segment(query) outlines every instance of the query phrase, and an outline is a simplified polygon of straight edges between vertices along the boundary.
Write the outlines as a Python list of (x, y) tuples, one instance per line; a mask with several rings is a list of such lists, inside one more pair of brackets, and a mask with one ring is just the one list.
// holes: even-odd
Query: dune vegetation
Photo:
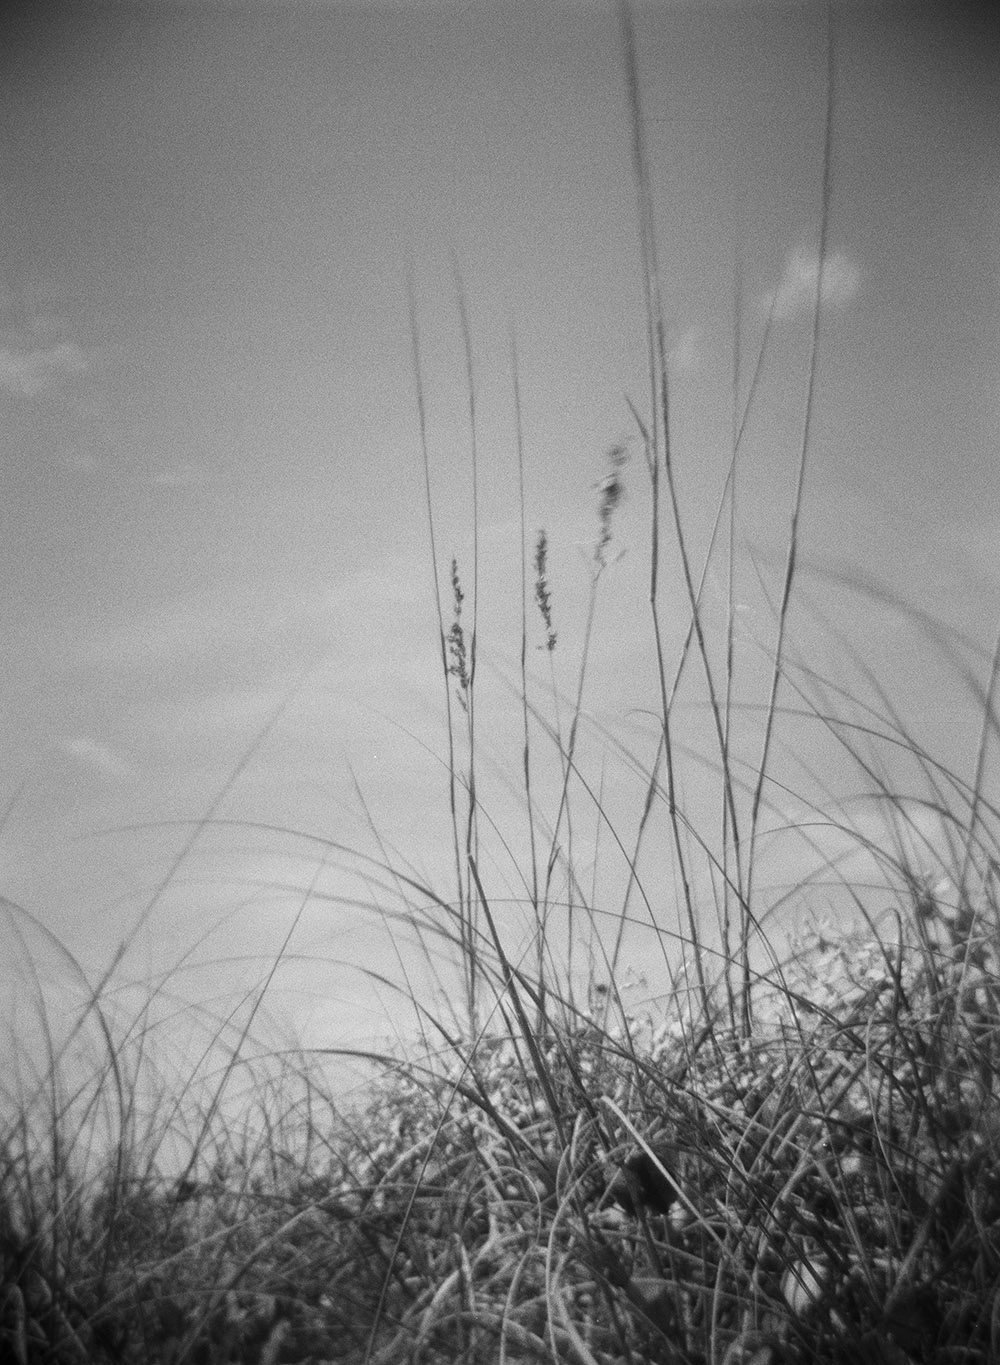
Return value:
[[(522, 741), (506, 762), (526, 820), (518, 833), (495, 828), (478, 794), (488, 721), (481, 711), (476, 564), (467, 578), (437, 543), (417, 309), (412, 338), (446, 718), (443, 790), (453, 837), (453, 884), (431, 887), (389, 849), (369, 866), (373, 913), (390, 917), (442, 975), (440, 995), (410, 1000), (416, 1032), (405, 1050), (364, 1053), (374, 1079), (364, 1103), (345, 1108), (327, 1080), (322, 1049), (263, 1047), (250, 1025), (218, 1024), (209, 1067), (172, 1079), (138, 1013), (123, 1019), (104, 989), (78, 974), (69, 1026), (39, 980), (35, 999), (48, 1042), (40, 1059), (10, 1054), (0, 1144), (0, 1362), (298, 1365), (553, 1361), (586, 1365), (985, 1362), (1000, 1360), (1000, 814), (991, 797), (998, 655), (912, 614), (982, 716), (970, 772), (927, 750), (893, 705), (891, 689), (857, 665), (858, 689), (821, 677), (796, 650), (794, 624), (822, 312), (819, 272), (798, 467), (788, 493), (788, 537), (766, 640), (747, 641), (735, 618), (740, 430), (753, 403), (767, 332), (741, 413), (707, 551), (690, 538), (671, 439), (669, 367), (635, 57), (627, 13), (623, 15), (650, 369), (647, 397), (633, 400), (631, 462), (614, 446), (597, 491), (585, 636), (574, 643), (562, 634), (545, 533), (528, 533), (516, 355), (511, 358), (522, 498), (521, 637), (515, 688)], [(587, 679), (602, 592), (614, 568), (615, 528), (626, 474), (648, 508), (648, 658), (659, 702), (644, 755), (587, 714)], [(790, 792), (780, 755), (789, 729), (799, 750), (813, 732), (836, 746), (869, 799), (863, 821), (818, 787)], [(764, 864), (777, 831), (813, 853), (813, 867), (778, 894)], [(791, 934), (774, 919), (779, 902), (836, 906)], [(567, 654), (576, 659), (576, 690), (567, 696), (534, 669)], [(599, 774), (615, 765), (630, 776), (634, 810), (605, 798)], [(694, 752), (676, 717), (696, 694), (707, 743)], [(722, 628), (703, 600), (709, 564), (729, 586)], [(597, 843), (622, 870), (613, 904), (593, 873)], [(826, 259), (832, 95), (821, 187), (819, 261)], [(460, 295), (472, 437), (475, 460), (475, 383), (471, 339)], [(662, 603), (667, 574), (678, 584), (686, 614), (679, 634)], [(8, 941), (24, 941), (27, 911), (7, 903)], [(496, 849), (517, 865), (517, 914)], [(647, 969), (635, 973), (635, 937), (641, 932)], [(761, 696), (747, 698), (744, 676), (763, 679)]]

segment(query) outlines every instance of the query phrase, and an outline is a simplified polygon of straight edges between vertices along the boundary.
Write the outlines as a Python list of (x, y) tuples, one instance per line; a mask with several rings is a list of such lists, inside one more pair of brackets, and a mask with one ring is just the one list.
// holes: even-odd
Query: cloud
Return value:
[(56, 461), (61, 468), (79, 474), (92, 474), (98, 472), (100, 467), (98, 461), (94, 455), (69, 442), (64, 442), (58, 446), (55, 457)]
[(188, 739), (232, 734), (248, 736), (260, 731), (280, 706), (292, 693), (298, 680), (293, 673), (284, 670), (257, 684), (242, 684), (206, 692), (201, 689), (182, 698), (172, 697), (151, 709), (149, 723), (152, 729), (171, 736), (181, 733)]
[(431, 587), (426, 568), (400, 552), (384, 556), (340, 581), (308, 583), (297, 590), (261, 597), (238, 577), (211, 590), (191, 592), (141, 613), (90, 625), (74, 645), (74, 666), (117, 673), (141, 674), (149, 670), (207, 668), (211, 660), (220, 667), (248, 648), (256, 655), (279, 648), (311, 652), (326, 638), (334, 656), (350, 657), (352, 668), (367, 660), (384, 673), (386, 649), (398, 648), (401, 630), (433, 627)]
[(680, 373), (694, 373), (701, 367), (704, 332), (702, 327), (695, 325), (687, 328), (673, 338), (669, 351), (669, 361), (674, 370)]
[[(790, 252), (786, 260), (783, 274), (776, 291), (765, 298), (767, 307), (773, 306), (775, 318), (788, 320), (811, 313), (816, 301), (817, 283), (820, 276), (820, 263), (818, 254), (814, 249), (800, 247)], [(822, 270), (820, 300), (821, 306), (843, 308), (857, 295), (862, 277), (860, 269), (845, 253), (838, 251), (827, 255)]]
[(63, 382), (68, 378), (89, 368), (85, 352), (75, 343), (61, 342), (47, 347), (22, 348), (7, 346), (0, 348), (0, 387), (25, 396), (32, 397)]
[(64, 752), (108, 778), (118, 781), (126, 780), (133, 775), (133, 768), (120, 754), (111, 748), (87, 736), (76, 736), (61, 741), (60, 746)]
[(258, 623), (237, 610), (193, 600), (183, 600), (166, 604), (138, 619), (108, 625), (90, 634), (82, 646), (81, 661), (88, 666), (139, 670), (170, 664), (189, 663), (239, 643), (252, 633)]
[(214, 477), (211, 471), (204, 467), (190, 462), (186, 462), (175, 467), (163, 469), (155, 474), (151, 481), (154, 486), (166, 488), (179, 489), (191, 487), (211, 481)]

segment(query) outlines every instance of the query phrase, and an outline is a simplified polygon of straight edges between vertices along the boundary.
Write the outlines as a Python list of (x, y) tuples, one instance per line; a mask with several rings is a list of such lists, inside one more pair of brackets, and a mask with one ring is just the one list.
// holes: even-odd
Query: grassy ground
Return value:
[[(119, 1147), (95, 1162), (56, 1109), (48, 1133), (12, 1126), (4, 1135), (0, 1232), (4, 1294), (0, 1359), (12, 1361), (298, 1362), (559, 1360), (592, 1362), (985, 1361), (996, 1359), (1000, 1285), (1000, 1103), (995, 904), (958, 919), (926, 893), (916, 899), (900, 939), (809, 940), (780, 974), (755, 982), (754, 1027), (747, 1035), (722, 1004), (708, 1017), (686, 1007), (647, 1018), (611, 1009), (600, 991), (583, 1010), (551, 994), (542, 1020), (537, 983), (521, 973), (494, 985), (497, 1022), (474, 1038), (453, 1036), (432, 1059), (389, 1067), (368, 1108), (348, 1121), (304, 1065), (254, 1080), (258, 1107), (240, 1120), (197, 1113), (198, 1160), (181, 1177), (160, 1175), (151, 1145), (121, 1111)], [(515, 997), (532, 1018), (519, 1024)]]
[[(810, 386), (762, 696), (755, 708), (742, 697), (734, 580), (738, 436), (719, 506), (718, 537), (696, 561), (675, 483), (664, 336), (635, 64), (626, 14), (623, 29), (631, 99), (650, 357), (649, 399), (633, 405), (638, 459), (649, 485), (649, 652), (658, 700), (652, 755), (642, 762), (609, 741), (606, 756), (640, 774), (639, 801), (628, 821), (610, 807), (584, 758), (585, 691), (596, 608), (612, 565), (625, 455), (613, 449), (597, 498), (588, 613), (571, 696), (534, 679), (527, 661), (569, 649), (559, 636), (546, 537), (522, 538), (521, 751), (513, 759), (528, 826), (517, 850), (524, 926), (515, 934), (493, 883), (495, 832), (480, 799), (477, 561), (466, 586), (455, 563), (439, 563), (426, 441), (428, 504), (447, 728), (446, 796), (453, 835), (454, 885), (435, 890), (387, 854), (381, 872), (398, 897), (397, 923), (453, 966), (438, 997), (412, 999), (420, 1039), (402, 1056), (369, 1056), (378, 1078), (364, 1107), (346, 1113), (329, 1092), (316, 1054), (254, 1051), (249, 1031), (217, 1035), (220, 1069), (205, 1087), (159, 1080), (141, 1028), (120, 1032), (99, 986), (84, 999), (77, 1023), (10, 1082), (0, 1149), (0, 1362), (278, 1363), (564, 1361), (585, 1365), (984, 1362), (1000, 1359), (1000, 991), (997, 808), (991, 802), (988, 751), (997, 734), (996, 657), (955, 671), (982, 707), (982, 738), (973, 773), (964, 776), (923, 749), (876, 686), (877, 707), (823, 684), (793, 657), (789, 619), (796, 586), (820, 320), (818, 279)], [(851, 857), (817, 851), (818, 865), (839, 896), (836, 926), (789, 939), (764, 932), (775, 904), (762, 870), (767, 831), (794, 817), (808, 843), (806, 809), (881, 872), (876, 906)], [(842, 748), (882, 812), (880, 836), (816, 801), (786, 802), (776, 758), (783, 729), (804, 717)], [(696, 688), (711, 750), (711, 821), (692, 803), (691, 755), (677, 737), (677, 697)], [(664, 984), (653, 1004), (629, 987), (626, 965), (640, 921), (659, 946), (649, 970)], [(626, 870), (612, 904), (589, 877), (595, 816)], [(682, 585), (689, 615), (677, 649), (666, 646), (661, 577), (670, 567)], [(705, 611), (701, 590), (710, 562), (729, 583), (729, 615), (720, 635)], [(652, 882), (665, 869), (673, 908), (657, 917)], [(418, 326), (413, 324), (420, 432), (426, 430)], [(101, 1044), (85, 1061), (74, 1042), (86, 1022)], [(475, 461), (475, 385), (463, 306), (465, 340)], [(823, 170), (820, 260), (824, 253), (830, 149)], [(894, 785), (888, 753), (908, 761), (906, 787)], [(184, 1159), (167, 1172), (167, 1136)]]

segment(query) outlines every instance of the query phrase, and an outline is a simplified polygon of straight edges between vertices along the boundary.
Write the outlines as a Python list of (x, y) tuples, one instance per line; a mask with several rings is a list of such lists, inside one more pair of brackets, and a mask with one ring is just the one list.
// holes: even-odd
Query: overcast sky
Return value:
[[(265, 3), (94, 3), (34, 4), (6, 21), (0, 53), (0, 423), (3, 676), (0, 889), (61, 938), (94, 972), (127, 939), (126, 977), (156, 971), (228, 912), (208, 957), (269, 956), (317, 868), (314, 848), (251, 829), (204, 835), (138, 936), (133, 929), (190, 831), (203, 814), (274, 823), (372, 849), (354, 778), (385, 838), (430, 874), (446, 874), (445, 745), (407, 298), (412, 277), (423, 347), (439, 553), (469, 572), (472, 516), (467, 403), (454, 263), (466, 287), (478, 397), (482, 652), (502, 672), (516, 670), (519, 531), (510, 348), (516, 334), (524, 410), (528, 526), (549, 533), (562, 683), (573, 682), (605, 451), (635, 434), (625, 399), (646, 405), (644, 329), (627, 103), (616, 12), (612, 3)], [(967, 769), (975, 754), (976, 712), (902, 616), (830, 587), (833, 568), (871, 579), (962, 630), (988, 655), (999, 624), (1000, 69), (995, 23), (973, 6), (872, 3), (837, 12), (832, 188), (817, 397), (802, 534), (806, 598), (832, 612), (931, 740)], [(794, 489), (817, 263), (826, 55), (824, 6), (663, 3), (637, 8), (638, 53), (672, 363), (676, 463), (695, 542), (703, 548), (731, 455), (735, 272), (740, 275), (743, 398), (773, 304), (774, 324), (742, 451), (738, 534), (748, 577), (745, 632), (771, 639), (749, 555), (776, 584)], [(608, 722), (655, 695), (637, 639), (647, 638), (646, 479), (633, 459), (614, 544), (628, 553), (606, 578), (587, 705)], [(378, 1003), (356, 977), (298, 980), (302, 1026), (359, 1036), (379, 1032)], [(369, 920), (322, 906), (302, 929), (301, 950), (388, 965)], [(284, 700), (289, 703), (219, 807), (212, 803)], [(189, 988), (222, 993), (229, 978), (219, 965)], [(723, 578), (709, 580), (709, 616), (722, 621)], [(519, 753), (491, 755), (516, 781)]]

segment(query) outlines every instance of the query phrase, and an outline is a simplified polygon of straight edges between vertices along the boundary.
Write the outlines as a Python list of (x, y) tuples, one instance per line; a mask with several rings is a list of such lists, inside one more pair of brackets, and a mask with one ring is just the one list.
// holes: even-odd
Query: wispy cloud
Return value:
[(18, 347), (9, 345), (0, 347), (0, 387), (25, 396), (32, 397), (61, 384), (67, 379), (88, 369), (88, 360), (83, 348), (72, 342), (60, 342), (46, 347)]
[(107, 778), (117, 781), (126, 780), (133, 776), (133, 769), (124, 756), (109, 746), (83, 734), (61, 740), (60, 745), (64, 752)]
[(694, 325), (685, 329), (673, 338), (669, 351), (669, 361), (674, 370), (681, 373), (693, 373), (701, 367), (704, 330), (701, 326)]
[(401, 553), (385, 556), (332, 584), (314, 582), (287, 594), (257, 599), (238, 581), (204, 592), (195, 590), (138, 615), (91, 624), (74, 640), (73, 666), (115, 673), (141, 674), (152, 669), (165, 678), (170, 670), (224, 668), (243, 651), (250, 650), (256, 658), (276, 649), (298, 651), (296, 658), (317, 650), (323, 639), (329, 640), (332, 656), (349, 662), (353, 675), (362, 679), (366, 668), (382, 673), (404, 630), (418, 631), (431, 624), (429, 586), (420, 566)]
[(233, 645), (243, 639), (253, 627), (237, 610), (214, 603), (186, 599), (168, 604), (137, 619), (108, 625), (91, 633), (82, 645), (81, 658), (86, 665), (119, 669), (140, 669), (192, 661)]
[[(92, 368), (95, 359), (103, 355), (103, 349), (80, 344), (68, 301), (56, 283), (33, 275), (0, 282), (0, 389), (30, 398), (61, 388), (69, 381)], [(7, 187), (0, 183), (0, 192)]]
[(858, 293), (862, 277), (859, 267), (842, 250), (827, 254), (820, 273), (820, 259), (816, 249), (800, 247), (790, 252), (786, 260), (783, 274), (776, 290), (766, 296), (764, 302), (768, 308), (773, 307), (775, 318), (789, 320), (809, 313), (815, 305), (818, 282), (820, 305), (840, 309), (854, 299)]
[(154, 486), (172, 489), (183, 489), (211, 482), (216, 476), (208, 467), (190, 462), (186, 462), (179, 465), (161, 470), (154, 474), (151, 481)]
[(231, 735), (249, 736), (261, 730), (282, 704), (293, 696), (297, 679), (294, 673), (283, 670), (255, 684), (240, 684), (206, 692), (201, 688), (177, 698), (171, 698), (150, 709), (148, 720), (151, 730), (163, 734), (184, 734), (188, 740)]
[(87, 475), (96, 473), (100, 471), (100, 464), (95, 455), (70, 442), (63, 442), (58, 447), (55, 456), (56, 462), (60, 468), (76, 474)]

